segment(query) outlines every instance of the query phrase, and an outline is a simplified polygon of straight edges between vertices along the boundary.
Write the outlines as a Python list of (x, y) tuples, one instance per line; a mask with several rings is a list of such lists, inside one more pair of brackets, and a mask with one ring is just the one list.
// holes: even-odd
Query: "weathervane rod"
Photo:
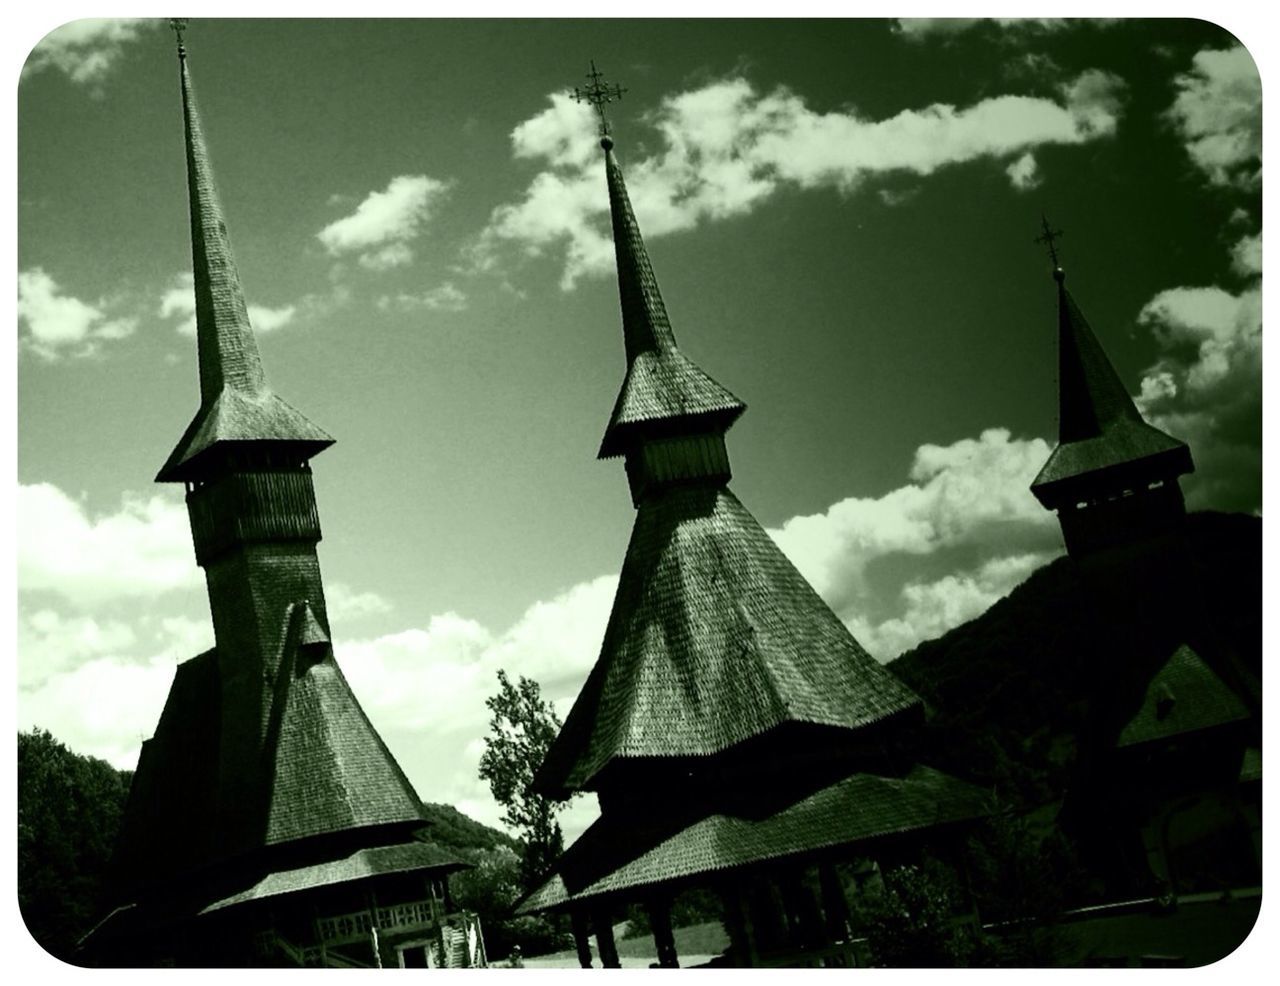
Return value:
[(185, 57), (186, 53), (184, 41), (184, 33), (190, 21), (186, 18), (171, 18), (169, 21), (170, 28), (175, 32), (177, 43), (178, 53), (180, 57)]
[(620, 99), (627, 90), (620, 85), (605, 83), (602, 75), (597, 69), (593, 60), (590, 61), (591, 71), (585, 75), (590, 83), (584, 87), (574, 87), (572, 95), (576, 102), (586, 102), (592, 105), (599, 118), (598, 126), (600, 138), (608, 138), (610, 134), (609, 122), (604, 108), (606, 104)]

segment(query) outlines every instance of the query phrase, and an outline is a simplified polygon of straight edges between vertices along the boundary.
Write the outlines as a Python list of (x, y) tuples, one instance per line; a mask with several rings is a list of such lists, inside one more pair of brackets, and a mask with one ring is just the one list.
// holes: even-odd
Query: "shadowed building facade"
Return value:
[(382, 966), (483, 963), (478, 922), (452, 907), (447, 876), (468, 865), (420, 837), (427, 825), (421, 801), (354, 697), (333, 655), (325, 597), (316, 549), (321, 535), (309, 461), (333, 440), (270, 389), (250, 324), (197, 113), (185, 48), (178, 43), (190, 209), (201, 405), (156, 479), (184, 484), (197, 562), (205, 570), (216, 646), (179, 666), (153, 738), (144, 742), (126, 806), (113, 865), (117, 907), (86, 939), (85, 954), (90, 960), (125, 964)]
[(523, 902), (521, 911), (558, 910), (572, 914), (582, 963), (591, 964), (586, 932), (594, 927), (603, 964), (618, 964), (609, 924), (622, 903), (647, 903), (662, 965), (676, 965), (669, 910), (672, 895), (688, 887), (712, 888), (723, 896), (735, 964), (754, 965), (770, 952), (818, 951), (847, 939), (848, 912), (836, 863), (910, 842), (909, 834), (955, 824), (982, 814), (979, 792), (954, 778), (915, 764), (902, 742), (924, 713), (920, 700), (864, 650), (727, 486), (732, 474), (724, 436), (746, 406), (679, 350), (606, 127), (602, 127), (627, 369), (598, 456), (623, 458), (637, 515), (600, 655), (534, 781), (535, 789), (555, 799), (593, 791), (603, 814), (561, 857), (548, 881)]
[(1071, 294), (1054, 251), (1054, 278), (1057, 284), (1059, 441), (1030, 489), (1040, 502), (1058, 515), (1067, 551), (1080, 576), (1093, 625), (1109, 628), (1080, 659), (1094, 670), (1094, 696), (1078, 718), (1079, 760), (1063, 810), (1063, 822), (1115, 878), (1114, 892), (1168, 894), (1260, 883), (1261, 691), (1257, 655), (1240, 654), (1207, 608), (1201, 580), (1212, 576), (1187, 537), (1185, 504), (1178, 478), (1194, 470), (1189, 446), (1145, 421)]

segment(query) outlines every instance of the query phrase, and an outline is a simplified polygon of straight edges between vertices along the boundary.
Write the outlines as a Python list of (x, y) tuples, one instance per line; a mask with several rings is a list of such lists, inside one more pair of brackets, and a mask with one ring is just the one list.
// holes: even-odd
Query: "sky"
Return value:
[[(1191, 445), (1197, 470), (1182, 482), (1191, 508), (1261, 512), (1261, 93), (1253, 59), (1231, 34), (1204, 21), (194, 20), (187, 31), (189, 64), (240, 273), (272, 388), (338, 440), (312, 463), (324, 538), (319, 548), (338, 660), (362, 704), (425, 800), (451, 803), (489, 824), (500, 814), (476, 772), (498, 669), (538, 680), (563, 716), (596, 657), (634, 515), (620, 462), (594, 459), (624, 368), (603, 166), (589, 110), (567, 98), (592, 60), (627, 92), (610, 113), (619, 157), (681, 349), (749, 406), (728, 437), (736, 492), (862, 643), (882, 662), (979, 614), (1062, 550), (1056, 522), (1027, 492), (1056, 439), (1056, 313), (1050, 261), (1035, 240), (1042, 212), (1066, 232), (1059, 244), (1070, 288), (1148, 419)], [(45, 727), (73, 749), (130, 769), (159, 715), (176, 666), (214, 643), (180, 489), (151, 481), (198, 406), (180, 98), (172, 36), (161, 21), (76, 21), (48, 35), (27, 58), (18, 88), (18, 727)], [(596, 810), (579, 800), (564, 818), (572, 838)]]

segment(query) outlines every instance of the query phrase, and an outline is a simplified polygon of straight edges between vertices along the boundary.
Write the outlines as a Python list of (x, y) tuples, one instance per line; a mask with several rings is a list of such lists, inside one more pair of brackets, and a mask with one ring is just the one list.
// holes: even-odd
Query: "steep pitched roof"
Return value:
[(723, 486), (684, 486), (665, 490), (641, 502), (600, 656), (538, 774), (537, 788), (554, 796), (593, 787), (593, 780), (612, 759), (655, 757), (708, 757), (783, 724), (800, 722), (856, 730), (919, 703), (918, 698), (865, 651), (735, 496)]
[(745, 405), (679, 351), (631, 204), (622, 174), (609, 138), (605, 138), (606, 167), (628, 369), (599, 451), (600, 459), (622, 454), (628, 446), (628, 434), (643, 426), (670, 426), (679, 420), (699, 419), (724, 430), (745, 410)]
[(194, 475), (193, 462), (219, 441), (287, 441), (299, 443), (308, 457), (332, 443), (333, 439), (270, 391), (249, 317), (207, 153), (184, 48), (179, 48), (192, 240), (192, 253), (201, 398), (200, 409), (157, 476), (157, 481), (182, 481)]
[(1177, 734), (1195, 731), (1249, 718), (1249, 712), (1239, 697), (1223, 682), (1191, 647), (1184, 645), (1178, 648), (1150, 681), (1140, 709), (1122, 730), (1116, 746), (1123, 747), (1164, 739)]
[(422, 805), (408, 780), (363, 711), (333, 657), (328, 639), (308, 604), (295, 607), (290, 659), (281, 662), (278, 685), (268, 733), (271, 748), (268, 805), (263, 841), (269, 845), (345, 829), (423, 819)]
[[(225, 708), (221, 702), (223, 677), (234, 674), (235, 658), (213, 649), (179, 666), (154, 737), (146, 742), (131, 786), (113, 868), (122, 894), (148, 884), (168, 881), (221, 859), (322, 835), (365, 827), (420, 826), (426, 816), (416, 793), (356, 700), (332, 655), (327, 634), (306, 602), (290, 609), (290, 628), (276, 681), (263, 756), (257, 763), (221, 763), (221, 737), (246, 710)], [(218, 778), (247, 775), (254, 804), (231, 803)], [(220, 827), (220, 820), (230, 817), (251, 819), (245, 828)]]
[(1145, 422), (1084, 316), (1065, 285), (1065, 275), (1060, 268), (1054, 273), (1058, 284), (1059, 344), (1059, 443), (1032, 485), (1032, 491), (1043, 501), (1055, 484), (1091, 473), (1130, 466), (1138, 462), (1160, 462), (1159, 470), (1170, 477), (1193, 470), (1188, 446)]
[(860, 773), (844, 778), (762, 819), (741, 817), (728, 813), (713, 813), (667, 832), (626, 815), (605, 814), (583, 833), (557, 864), (555, 874), (521, 903), (517, 913), (531, 913), (590, 898), (598, 898), (777, 859), (864, 842), (871, 839), (977, 818), (987, 813), (984, 791), (932, 768), (917, 766), (904, 779)]

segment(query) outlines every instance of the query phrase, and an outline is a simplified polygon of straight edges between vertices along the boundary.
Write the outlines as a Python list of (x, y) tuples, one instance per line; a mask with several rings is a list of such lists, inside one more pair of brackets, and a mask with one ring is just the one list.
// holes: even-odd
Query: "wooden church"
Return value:
[(249, 319), (207, 153), (179, 23), (178, 49), (190, 210), (200, 389), (200, 407), (156, 479), (184, 484), (197, 561), (206, 574), (216, 647), (180, 665), (153, 737), (144, 743), (126, 807), (113, 864), (116, 907), (82, 942), (83, 955), (94, 964), (209, 966), (281, 965), (348, 967), (483, 966), (485, 957), (479, 921), (452, 904), (448, 876), (468, 865), (432, 844), (419, 797), (357, 702), (333, 654), (317, 550), (321, 535), (309, 461), (334, 441), (270, 389)]
[(622, 457), (637, 514), (600, 655), (534, 781), (535, 789), (555, 799), (593, 791), (602, 815), (562, 856), (549, 879), (523, 902), (521, 910), (570, 913), (583, 966), (592, 964), (588, 935), (594, 931), (602, 964), (619, 965), (611, 924), (626, 903), (647, 906), (662, 966), (678, 965), (669, 913), (674, 895), (690, 887), (714, 890), (723, 899), (733, 964), (850, 964), (849, 911), (840, 870), (867, 856), (889, 859), (910, 855), (923, 832), (942, 851), (984, 808), (983, 791), (916, 762), (909, 747), (914, 727), (924, 715), (920, 700), (864, 650), (727, 486), (732, 475), (724, 436), (746, 406), (679, 350), (634, 214), (602, 108), (619, 90), (602, 84), (594, 69), (583, 97), (598, 108), (614, 240), (627, 370), (598, 457)]
[(1080, 759), (1063, 810), (1063, 823), (1116, 880), (1114, 893), (1166, 895), (1261, 884), (1261, 706), (1260, 655), (1244, 653), (1205, 600), (1204, 583), (1215, 576), (1187, 535), (1187, 514), (1178, 478), (1195, 469), (1189, 447), (1144, 420), (1069, 290), (1047, 222), (1044, 227), (1054, 265), (1058, 315), (1059, 441), (1030, 489), (1046, 509), (1056, 510), (1068, 554), (1082, 584), (1091, 623), (1108, 629), (1079, 657), (1094, 677), (1093, 697), (1079, 718)]

